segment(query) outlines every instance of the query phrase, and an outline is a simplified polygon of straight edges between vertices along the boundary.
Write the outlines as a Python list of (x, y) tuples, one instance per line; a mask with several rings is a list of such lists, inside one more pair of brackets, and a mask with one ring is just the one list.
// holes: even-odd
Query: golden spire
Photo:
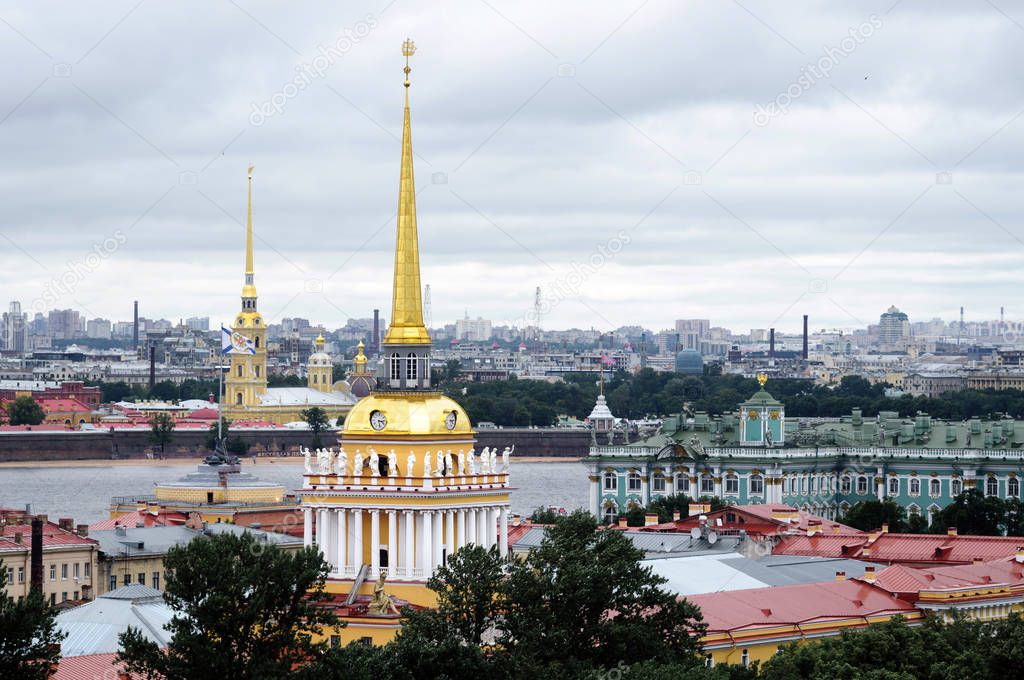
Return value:
[(254, 165), (248, 166), (248, 201), (246, 235), (245, 276), (242, 297), (253, 299), (257, 297), (256, 289), (254, 285), (253, 240), (252, 186), (252, 182), (254, 169)]
[(393, 291), (393, 303), (390, 324), (384, 339), (384, 344), (404, 344), (429, 345), (431, 341), (423, 322), (414, 182), (410, 114), (408, 94), (410, 69), (409, 58), (416, 52), (413, 40), (407, 39), (402, 44), (402, 53), (405, 57), (405, 101), (400, 175), (400, 186)]

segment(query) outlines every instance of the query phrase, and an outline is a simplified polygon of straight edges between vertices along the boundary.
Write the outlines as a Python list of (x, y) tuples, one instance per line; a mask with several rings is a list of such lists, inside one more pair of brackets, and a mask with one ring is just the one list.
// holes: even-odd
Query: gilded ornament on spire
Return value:
[(242, 298), (255, 300), (257, 296), (256, 289), (254, 285), (253, 231), (252, 185), (254, 165), (248, 166), (248, 193), (247, 214), (246, 235), (245, 274)]
[(766, 383), (768, 379), (767, 373), (759, 372), (756, 377), (758, 384), (762, 389)]
[(400, 184), (393, 290), (393, 302), (391, 319), (383, 344), (429, 345), (431, 341), (423, 321), (416, 213), (410, 114), (408, 98), (409, 76), (409, 57), (415, 53), (415, 46), (412, 40), (403, 41), (402, 53), (406, 60), (405, 73), (405, 101), (401, 157)]

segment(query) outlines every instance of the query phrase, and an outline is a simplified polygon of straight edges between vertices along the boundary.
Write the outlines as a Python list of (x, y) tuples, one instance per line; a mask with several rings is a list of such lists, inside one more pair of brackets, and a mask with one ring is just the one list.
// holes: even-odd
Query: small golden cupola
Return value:
[(367, 366), (368, 360), (364, 353), (364, 343), (360, 341), (357, 348), (357, 353), (353, 360), (353, 369), (349, 380), (352, 394), (359, 398), (367, 396), (376, 386), (376, 380), (374, 375), (369, 371)]

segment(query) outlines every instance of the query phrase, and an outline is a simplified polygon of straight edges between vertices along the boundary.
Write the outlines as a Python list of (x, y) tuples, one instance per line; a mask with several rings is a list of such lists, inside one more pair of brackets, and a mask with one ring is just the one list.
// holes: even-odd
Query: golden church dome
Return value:
[(346, 418), (342, 432), (342, 439), (369, 438), (392, 439), (396, 437), (411, 437), (428, 436), (432, 438), (448, 436), (463, 437), (474, 434), (468, 416), (457, 402), (437, 392), (396, 391), (392, 392), (374, 392), (357, 402)]

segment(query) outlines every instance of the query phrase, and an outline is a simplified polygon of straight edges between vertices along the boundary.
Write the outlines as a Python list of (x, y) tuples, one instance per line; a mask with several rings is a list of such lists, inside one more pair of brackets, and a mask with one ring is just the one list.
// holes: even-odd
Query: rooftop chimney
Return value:
[(885, 534), (889, 532), (889, 524), (884, 522), (881, 526), (881, 533)]
[(874, 566), (866, 566), (864, 572), (863, 578), (865, 582), (871, 583), (875, 582), (876, 575)]
[(645, 516), (645, 526), (655, 525), (659, 523), (659, 517), (657, 513), (646, 513)]
[(88, 537), (89, 529), (89, 524), (78, 524), (76, 530), (77, 534), (82, 537)]
[(371, 355), (379, 354), (380, 324), (379, 313), (379, 309), (373, 309), (373, 338), (370, 345)]
[(835, 574), (835, 580), (838, 581), (844, 581), (846, 580), (846, 576), (845, 571), (836, 571)]
[(681, 512), (678, 510), (674, 510), (672, 514), (672, 518), (673, 522), (677, 522), (681, 520)]
[(957, 536), (957, 528), (955, 527), (948, 527), (947, 532), (947, 536)]
[(627, 518), (623, 516), (618, 518), (618, 522), (617, 526), (621, 528), (627, 528)]
[(133, 333), (133, 349), (138, 350), (139, 340), (139, 328), (138, 305), (137, 299), (134, 303), (134, 310)]
[(1017, 563), (1024, 563), (1024, 546), (1018, 546), (1016, 552), (1015, 558), (1014, 558)]
[(808, 315), (804, 314), (803, 317), (803, 334), (802, 355), (802, 359), (806, 361), (808, 358)]
[(775, 328), (771, 328), (769, 331), (769, 358), (775, 358)]
[(155, 345), (150, 345), (149, 368), (149, 388), (152, 389), (155, 385)]

